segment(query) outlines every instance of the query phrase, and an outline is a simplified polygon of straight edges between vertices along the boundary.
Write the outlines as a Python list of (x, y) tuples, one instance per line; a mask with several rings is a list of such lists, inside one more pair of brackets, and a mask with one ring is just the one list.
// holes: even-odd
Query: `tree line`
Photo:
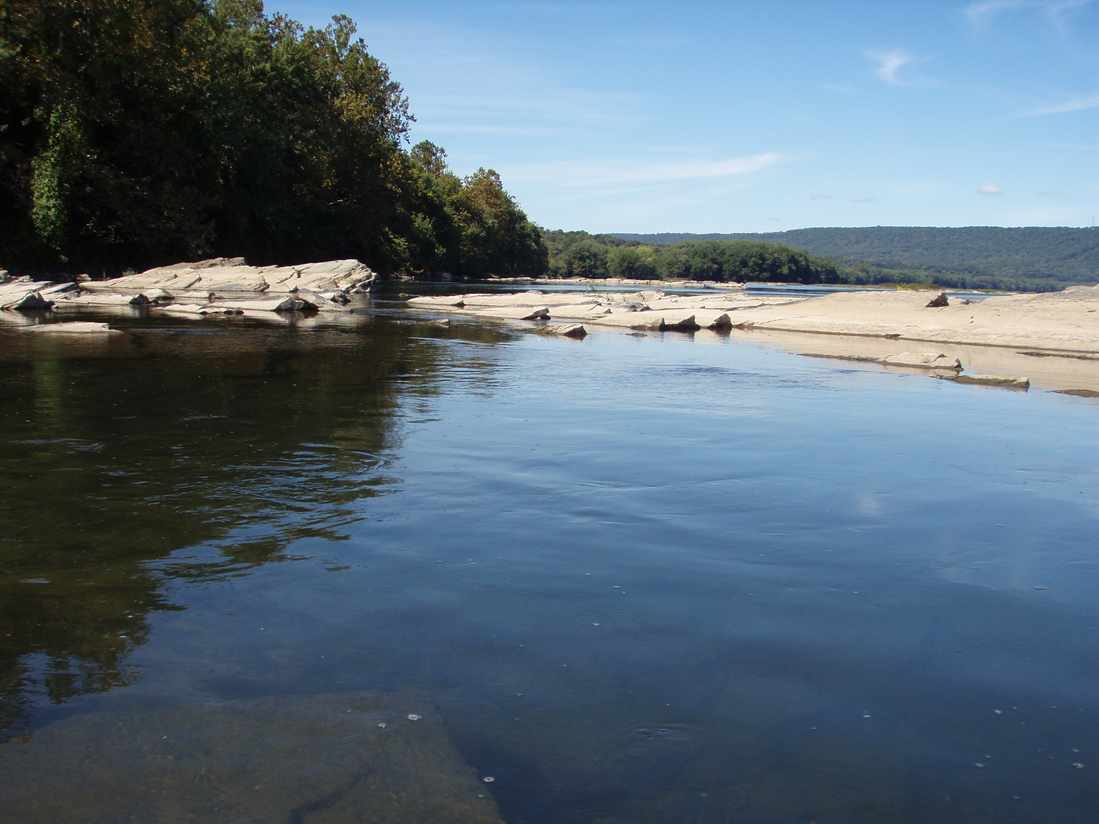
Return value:
[(856, 228), (810, 228), (758, 234), (620, 234), (614, 238), (638, 244), (662, 246), (700, 240), (747, 240), (782, 244), (833, 259), (850, 268), (856, 277), (871, 282), (892, 282), (931, 281), (942, 285), (997, 288), (1054, 289), (1076, 283), (1099, 282), (1099, 229), (1074, 227), (915, 227), (877, 226)]
[(445, 150), (429, 142), (408, 147), (413, 115), (403, 89), (357, 35), (352, 19), (340, 15), (322, 29), (307, 27), (283, 14), (266, 15), (261, 0), (3, 0), (0, 13), (0, 265), (105, 272), (218, 255), (243, 255), (255, 264), (356, 256), (382, 272), (449, 272), (462, 277), (543, 273), (548, 261), (541, 230), (531, 222), (491, 168), (460, 178), (448, 168)]
[(808, 283), (840, 283), (852, 281), (856, 273), (833, 262), (783, 245), (748, 241), (689, 241), (667, 245), (644, 244), (608, 235), (594, 235), (584, 232), (546, 231), (545, 238), (549, 253), (548, 273), (553, 276), (614, 277), (653, 279), (686, 279), (728, 281), (774, 281)]

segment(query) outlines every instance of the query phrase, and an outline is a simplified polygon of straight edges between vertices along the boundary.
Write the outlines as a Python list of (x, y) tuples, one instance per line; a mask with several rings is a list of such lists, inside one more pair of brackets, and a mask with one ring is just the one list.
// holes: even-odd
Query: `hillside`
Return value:
[(662, 246), (700, 240), (750, 240), (781, 244), (839, 261), (865, 274), (868, 278), (933, 280), (947, 285), (1047, 289), (1077, 283), (1099, 283), (1099, 228), (1038, 227), (1011, 228), (989, 227), (939, 228), (935, 227), (879, 227), (859, 228), (811, 228), (769, 233), (692, 234), (680, 233), (642, 234), (617, 233), (613, 236), (629, 242)]

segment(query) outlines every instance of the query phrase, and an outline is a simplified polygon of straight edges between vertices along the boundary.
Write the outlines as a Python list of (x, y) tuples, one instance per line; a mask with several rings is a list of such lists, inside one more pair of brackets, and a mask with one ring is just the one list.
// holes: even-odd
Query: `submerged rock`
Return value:
[[(280, 697), (118, 713), (103, 712), (70, 717), (37, 730), (28, 742), (0, 743), (0, 770), (4, 785), (2, 808), (5, 819), (26, 824), (100, 823), (130, 821), (154, 824), (183, 821), (292, 822), (399, 824), (450, 822), (457, 824), (496, 824), (502, 819), (475, 771), (461, 760), (438, 716), (428, 713), (416, 697), (351, 694)], [(389, 723), (406, 716), (422, 717), (421, 723)]]
[(903, 352), (881, 358), (878, 362), (884, 365), (913, 368), (929, 369), (962, 370), (962, 364), (958, 358), (952, 358), (944, 353), (928, 352), (917, 353), (911, 352)]
[(958, 383), (982, 385), (1023, 390), (1028, 390), (1030, 386), (1030, 380), (1026, 377), (1014, 377), (980, 374), (959, 374), (955, 375), (934, 375), (933, 377)]

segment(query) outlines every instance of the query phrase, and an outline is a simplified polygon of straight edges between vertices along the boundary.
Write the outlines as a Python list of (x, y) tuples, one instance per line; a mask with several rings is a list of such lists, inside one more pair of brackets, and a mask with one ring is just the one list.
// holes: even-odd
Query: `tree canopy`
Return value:
[(402, 87), (368, 49), (350, 18), (338, 15), (323, 29), (307, 27), (283, 15), (266, 15), (260, 0), (5, 0), (0, 17), (0, 222), (0, 264), (105, 270), (214, 255), (242, 255), (254, 262), (285, 262), (315, 258), (359, 257), (381, 271), (450, 272), (462, 276), (542, 273), (547, 261), (542, 236), (490, 168), (461, 179), (448, 170), (445, 150), (426, 142), (407, 148), (413, 116)]
[(694, 241), (661, 246), (641, 243), (607, 235), (593, 235), (583, 232), (547, 231), (545, 236), (549, 254), (548, 273), (557, 276), (569, 276), (714, 280), (719, 281), (779, 281), (809, 283), (846, 283), (855, 273), (828, 260), (782, 245), (744, 241)]

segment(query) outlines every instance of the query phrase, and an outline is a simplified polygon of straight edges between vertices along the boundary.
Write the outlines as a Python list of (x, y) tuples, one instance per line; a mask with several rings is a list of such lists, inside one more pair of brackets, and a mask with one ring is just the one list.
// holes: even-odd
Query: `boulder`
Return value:
[(669, 315), (664, 318), (661, 325), (661, 331), (669, 331), (692, 332), (696, 331), (701, 328), (694, 313), (683, 315)]
[(24, 292), (19, 297), (8, 300), (0, 305), (0, 309), (11, 310), (24, 310), (29, 311), (48, 310), (52, 308), (53, 302), (43, 297), (40, 292), (33, 290)]
[(565, 324), (561, 325), (553, 325), (545, 328), (546, 333), (578, 339), (584, 338), (588, 334), (584, 326), (580, 324)]
[(938, 308), (947, 307), (949, 304), (948, 295), (944, 292), (940, 292), (938, 295), (926, 304), (926, 308)]

